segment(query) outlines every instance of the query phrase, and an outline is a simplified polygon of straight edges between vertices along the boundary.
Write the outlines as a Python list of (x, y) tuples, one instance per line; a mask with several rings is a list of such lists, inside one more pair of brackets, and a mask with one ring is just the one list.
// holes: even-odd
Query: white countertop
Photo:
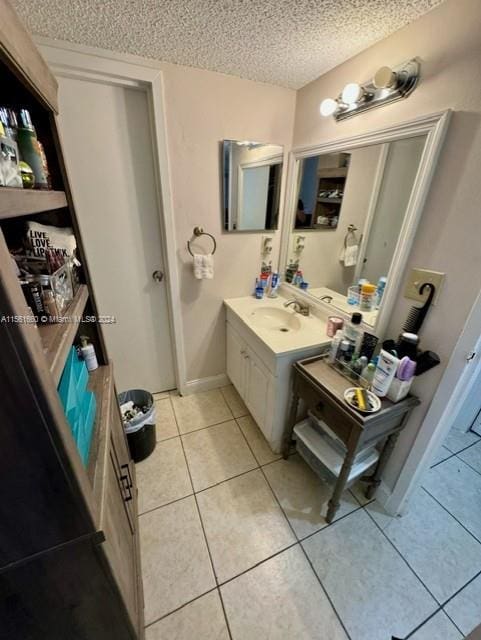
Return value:
[[(316, 347), (321, 347), (329, 344), (331, 340), (326, 334), (326, 321), (318, 315), (314, 315), (312, 311), (308, 317), (302, 315), (294, 311), (292, 307), (284, 308), (284, 304), (289, 298), (282, 297), (257, 299), (251, 296), (237, 298), (225, 299), (224, 304), (276, 355), (280, 355)], [(259, 325), (256, 320), (261, 315), (257, 312), (265, 313), (273, 310), (280, 310), (287, 313), (286, 318), (287, 322), (280, 321), (270, 329)], [(274, 311), (273, 315), (278, 312)]]

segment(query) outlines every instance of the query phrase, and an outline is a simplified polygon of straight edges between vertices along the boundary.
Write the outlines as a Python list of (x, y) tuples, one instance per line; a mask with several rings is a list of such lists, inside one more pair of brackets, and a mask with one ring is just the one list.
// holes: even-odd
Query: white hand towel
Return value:
[(194, 275), (196, 279), (213, 279), (214, 275), (214, 266), (213, 255), (211, 254), (203, 255), (205, 254), (194, 254), (193, 259), (193, 263)]
[(359, 244), (353, 244), (355, 245), (345, 247), (344, 251), (343, 260), (345, 267), (351, 267), (356, 265), (358, 260)]

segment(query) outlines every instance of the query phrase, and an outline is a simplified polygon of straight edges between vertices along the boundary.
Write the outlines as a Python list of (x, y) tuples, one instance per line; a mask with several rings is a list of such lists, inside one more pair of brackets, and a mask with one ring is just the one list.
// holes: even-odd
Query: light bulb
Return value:
[(338, 105), (337, 101), (331, 98), (326, 98), (321, 102), (320, 107), (320, 111), (321, 115), (326, 117), (334, 114), (338, 110)]
[(390, 88), (395, 86), (397, 81), (397, 75), (389, 66), (384, 66), (379, 68), (375, 75), (373, 79), (373, 83), (375, 87), (379, 89), (384, 88)]
[(363, 97), (364, 92), (363, 88), (359, 84), (355, 83), (348, 83), (344, 88), (342, 92), (342, 101), (348, 105), (352, 105), (359, 101)]

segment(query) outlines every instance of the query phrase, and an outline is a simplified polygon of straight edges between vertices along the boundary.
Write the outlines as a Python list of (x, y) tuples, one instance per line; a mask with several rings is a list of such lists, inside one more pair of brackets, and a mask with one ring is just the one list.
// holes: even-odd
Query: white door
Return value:
[(60, 126), (70, 180), (98, 307), (99, 314), (116, 317), (116, 323), (103, 326), (108, 352), (114, 363), (118, 391), (136, 388), (157, 392), (174, 388), (175, 382), (165, 278), (161, 283), (153, 278), (154, 271), (164, 272), (161, 244), (159, 209), (156, 187), (147, 94), (142, 90), (59, 76)]

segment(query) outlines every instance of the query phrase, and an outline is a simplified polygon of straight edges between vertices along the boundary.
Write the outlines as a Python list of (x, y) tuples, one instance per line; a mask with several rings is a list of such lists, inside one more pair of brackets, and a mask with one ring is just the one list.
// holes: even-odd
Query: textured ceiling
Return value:
[(294, 88), (298, 88), (417, 18), (444, 0), (11, 0), (32, 33), (72, 42), (225, 73)]

